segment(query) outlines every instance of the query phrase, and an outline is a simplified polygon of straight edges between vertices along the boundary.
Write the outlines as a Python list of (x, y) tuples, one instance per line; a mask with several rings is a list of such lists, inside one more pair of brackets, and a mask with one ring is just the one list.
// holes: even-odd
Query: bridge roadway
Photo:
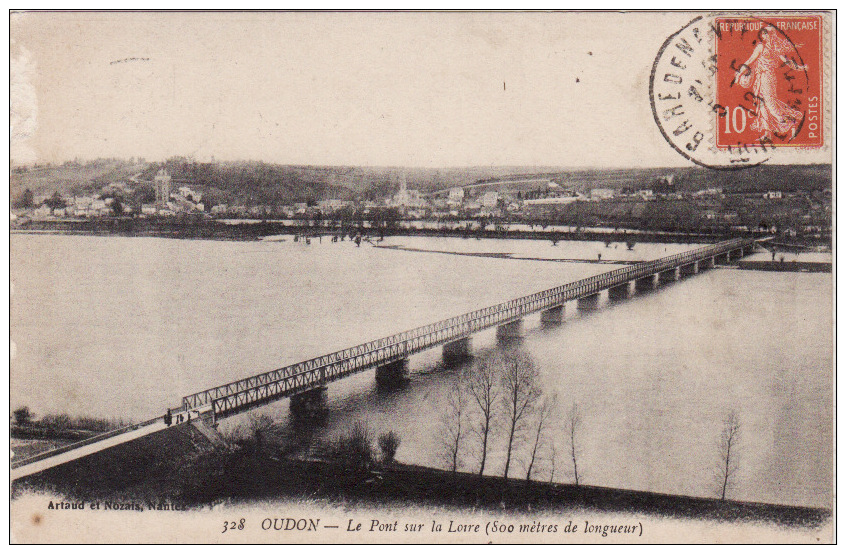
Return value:
[(21, 460), (12, 459), (10, 475), (12, 481), (55, 467), (123, 443), (131, 441), (147, 435), (161, 431), (167, 428), (162, 418), (158, 417), (142, 423), (97, 435), (85, 440), (77, 442)]
[(174, 419), (179, 416), (178, 424), (174, 422), (173, 426), (168, 426), (162, 417), (157, 417), (144, 422), (96, 435), (84, 440), (73, 443), (23, 459), (12, 459), (10, 473), (11, 481), (32, 475), (53, 467), (65, 464), (131, 441), (162, 432), (171, 427), (186, 426), (193, 425), (195, 429), (213, 444), (221, 444), (221, 437), (210, 424), (209, 414), (202, 418), (197, 411), (192, 411), (194, 419), (188, 419), (188, 413), (177, 413), (173, 415)]
[(604, 273), (390, 336), (189, 395), (183, 398), (182, 410), (198, 410), (204, 413), (211, 412), (215, 418), (226, 417), (283, 398), (318, 388), (354, 373), (407, 358), (411, 355), (436, 346), (466, 338), (482, 330), (516, 321), (529, 314), (562, 307), (568, 301), (591, 298), (604, 290), (617, 288), (639, 280), (684, 267), (694, 266), (698, 272), (699, 263), (720, 257), (731, 258), (732, 252), (742, 256), (744, 251), (753, 247), (754, 241), (750, 239), (735, 239)]
[[(752, 240), (736, 239), (604, 273), (428, 325), (213, 388), (184, 397), (181, 406), (170, 410), (173, 426), (193, 425), (212, 442), (220, 440), (211, 426), (218, 418), (230, 416), (279, 399), (319, 389), (331, 382), (360, 371), (401, 361), (413, 354), (439, 345), (468, 339), (471, 334), (496, 326), (505, 327), (532, 313), (563, 311), (564, 302), (575, 300), (589, 301), (605, 289), (613, 291), (624, 287), (627, 294), (630, 282), (650, 281), (646, 285), (657, 286), (659, 275), (674, 272), (677, 279), (681, 268), (692, 267), (691, 273), (698, 272), (700, 262), (714, 263), (716, 258), (723, 258), (728, 262), (734, 253), (740, 257), (756, 243)], [(11, 466), (11, 481), (168, 429), (162, 416), (151, 420), (102, 434), (21, 460), (13, 460)]]

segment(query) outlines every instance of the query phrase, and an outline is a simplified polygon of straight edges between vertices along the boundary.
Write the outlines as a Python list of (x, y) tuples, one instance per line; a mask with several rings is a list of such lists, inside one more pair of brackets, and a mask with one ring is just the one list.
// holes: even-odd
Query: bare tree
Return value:
[(739, 418), (736, 412), (731, 411), (725, 419), (720, 441), (720, 459), (717, 476), (721, 500), (726, 500), (726, 494), (736, 483), (736, 475), (739, 469), (737, 452), (738, 442), (740, 438), (740, 423)]
[(462, 374), (451, 386), (447, 394), (447, 410), (442, 419), (444, 457), (453, 472), (457, 471), (460, 464), (460, 452), (466, 431), (465, 422), (467, 418), (468, 406), (467, 408), (468, 395), (466, 383), (468, 379), (467, 374)]
[(507, 351), (501, 359), (502, 375), (501, 379), (503, 392), (502, 402), (508, 428), (508, 435), (504, 475), (507, 479), (514, 449), (523, 440), (527, 420), (531, 417), (541, 393), (538, 383), (538, 371), (532, 358), (526, 353), (522, 351)]
[(573, 464), (573, 468), (575, 484), (579, 486), (579, 477), (577, 461), (576, 442), (576, 436), (581, 425), (581, 415), (577, 403), (574, 402), (569, 410), (567, 418), (567, 432), (569, 436), (570, 452)]
[(549, 483), (553, 483), (555, 474), (557, 454), (554, 441), (550, 441), (550, 452), (549, 456), (550, 464), (550, 472)]
[[(553, 412), (556, 404), (556, 397), (554, 396), (545, 396), (538, 408), (536, 415), (535, 424), (533, 428), (534, 438), (532, 449), (528, 464), (526, 476), (527, 481), (531, 480), (531, 476), (536, 460), (539, 456), (540, 452), (544, 445), (546, 432)], [(554, 461), (552, 461), (552, 470), (554, 473)], [(552, 455), (554, 458), (554, 446), (552, 446), (553, 451)]]
[(488, 443), (496, 415), (496, 403), (500, 396), (500, 392), (497, 366), (491, 361), (487, 359), (480, 359), (477, 364), (473, 366), (468, 379), (468, 392), (472, 401), (479, 409), (478, 421), (474, 431), (480, 439), (481, 455), (479, 475), (483, 474), (486, 462)]

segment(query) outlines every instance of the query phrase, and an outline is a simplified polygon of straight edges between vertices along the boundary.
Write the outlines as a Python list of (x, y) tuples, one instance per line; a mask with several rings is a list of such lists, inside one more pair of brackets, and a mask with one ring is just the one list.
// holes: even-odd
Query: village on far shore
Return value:
[[(654, 230), (693, 233), (765, 233), (787, 238), (830, 240), (832, 217), (832, 190), (803, 179), (806, 169), (788, 181), (784, 175), (756, 176), (753, 184), (722, 186), (688, 169), (658, 169), (580, 173), (564, 172), (509, 172), (487, 177), (444, 171), (422, 180), (418, 172), (400, 169), (348, 174), (342, 167), (285, 167), (250, 163), (237, 167), (215, 163), (199, 164), (180, 158), (152, 164), (142, 160), (98, 160), (84, 164), (76, 162), (13, 169), (11, 188), (13, 226), (25, 226), (28, 222), (83, 221), (97, 218), (278, 219), (366, 221), (390, 216), (394, 220), (423, 220), (441, 222), (480, 221), (489, 225), (521, 223), (599, 228)], [(83, 178), (92, 165), (101, 167), (93, 179)], [(308, 168), (318, 173), (310, 179), (301, 174)], [(826, 169), (812, 164), (811, 169)]]

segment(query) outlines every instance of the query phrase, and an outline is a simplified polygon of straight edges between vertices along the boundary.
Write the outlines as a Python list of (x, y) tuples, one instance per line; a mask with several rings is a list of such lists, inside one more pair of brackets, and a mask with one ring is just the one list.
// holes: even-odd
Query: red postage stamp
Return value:
[(818, 147), (823, 146), (822, 19), (819, 15), (760, 17), (719, 17), (715, 19), (716, 58), (717, 148), (776, 147)]

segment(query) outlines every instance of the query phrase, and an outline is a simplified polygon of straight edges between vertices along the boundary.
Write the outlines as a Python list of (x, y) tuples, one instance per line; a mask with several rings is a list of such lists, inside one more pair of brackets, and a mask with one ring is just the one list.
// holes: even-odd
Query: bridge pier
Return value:
[(290, 410), (291, 414), (295, 420), (310, 420), (325, 417), (328, 412), (328, 389), (325, 385), (317, 388), (305, 391), (290, 397)]
[(689, 276), (697, 274), (699, 271), (699, 265), (698, 261), (694, 261), (694, 262), (680, 268), (681, 271), (684, 276)]
[(680, 278), (680, 267), (675, 267), (659, 273), (659, 281), (662, 282), (669, 283), (667, 282), (678, 281)]
[(578, 299), (577, 306), (578, 309), (586, 310), (590, 310), (598, 308), (599, 297), (600, 293), (595, 293)]
[(564, 321), (564, 317), (565, 309), (564, 305), (553, 307), (541, 312), (541, 321), (542, 325), (561, 325)]
[(635, 283), (636, 289), (639, 291), (645, 291), (652, 290), (657, 288), (659, 284), (659, 274), (655, 273), (641, 278), (636, 280)]
[(626, 282), (617, 286), (610, 287), (608, 291), (609, 299), (614, 300), (623, 300), (629, 298), (633, 290), (633, 282)]
[(464, 337), (448, 343), (443, 346), (443, 359), (445, 363), (456, 363), (467, 360), (471, 357), (471, 337)]
[(496, 335), (497, 341), (503, 344), (521, 340), (524, 336), (523, 318), (519, 318), (519, 319), (503, 324), (497, 327)]
[(407, 381), (408, 369), (408, 358), (403, 358), (380, 365), (376, 368), (376, 381), (378, 386), (383, 387), (393, 387), (401, 385)]

